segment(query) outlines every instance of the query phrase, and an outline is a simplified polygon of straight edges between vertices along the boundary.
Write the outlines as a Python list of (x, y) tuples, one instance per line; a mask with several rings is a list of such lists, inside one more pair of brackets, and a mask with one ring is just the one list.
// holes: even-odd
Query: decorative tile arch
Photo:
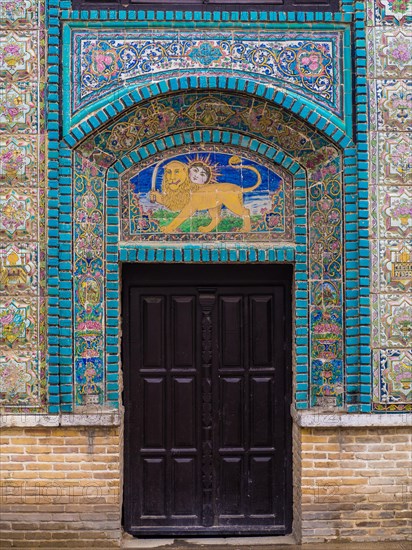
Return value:
[[(316, 312), (323, 305), (315, 302), (312, 282), (307, 275), (307, 243), (306, 188), (311, 189), (312, 197), (308, 204), (314, 213), (324, 194), (323, 183), (314, 180), (308, 187), (307, 181), (315, 175), (315, 179), (322, 178), (322, 170), (328, 167), (319, 158), (303, 168), (294, 158), (259, 136), (237, 134), (225, 129), (191, 129), (179, 133), (165, 135), (120, 155), (113, 165), (114, 159), (102, 166), (98, 157), (85, 158), (82, 148), (86, 142), (83, 131), (75, 132), (61, 144), (60, 154), (67, 172), (72, 154), (66, 144), (74, 144), (74, 196), (65, 196), (65, 202), (74, 199), (76, 209), (80, 209), (85, 177), (91, 174), (94, 188), (98, 195), (95, 204), (103, 215), (88, 232), (105, 244), (105, 261), (97, 261), (98, 280), (106, 282), (100, 288), (107, 293), (100, 309), (101, 330), (105, 321), (106, 330), (88, 341), (101, 342), (104, 351), (92, 361), (94, 371), (101, 371), (94, 382), (90, 379), (92, 370), (86, 376), (87, 362), (78, 357), (77, 370), (83, 373), (77, 382), (77, 388), (90, 382), (99, 384), (100, 393), (96, 400), (95, 407), (118, 406), (119, 337), (119, 302), (118, 298), (119, 272), (119, 261), (295, 261), (296, 279), (296, 404), (298, 408), (329, 406), (336, 396), (328, 390), (329, 396), (318, 392), (319, 388), (326, 386), (325, 381), (334, 376), (338, 391), (337, 406), (342, 404), (343, 351), (339, 350), (339, 361), (328, 371), (323, 368), (326, 357), (316, 363), (317, 358), (313, 356), (311, 376), (312, 397), (309, 399), (309, 348), (318, 344), (309, 341), (308, 316), (310, 311), (314, 325), (325, 320)], [(221, 144), (225, 143), (255, 151), (294, 173), (295, 189), (296, 240), (294, 246), (261, 248), (249, 244), (232, 248), (223, 246), (206, 248), (196, 244), (174, 247), (157, 244), (156, 249), (149, 246), (124, 246), (118, 242), (119, 175), (139, 161), (167, 150), (197, 143)], [(346, 343), (346, 404), (348, 410), (359, 410), (360, 393), (359, 380), (359, 322), (357, 242), (356, 152), (350, 139), (339, 129), (329, 127), (317, 113), (308, 114), (303, 107), (299, 110), (296, 106), (289, 114), (295, 116), (295, 111), (312, 122), (314, 127), (329, 128), (330, 140), (347, 147), (341, 152), (342, 162), (337, 171), (344, 181), (344, 205), (339, 183), (340, 218), (339, 230), (345, 229), (345, 248), (340, 248), (341, 257), (346, 253), (344, 268), (340, 262), (338, 277), (340, 307), (345, 299), (346, 324), (344, 328), (342, 315), (337, 317), (337, 323), (346, 334), (340, 339)], [(94, 320), (80, 317), (75, 325), (65, 332), (72, 338), (65, 338), (60, 362), (67, 377), (77, 351), (75, 334), (98, 326), (86, 322)], [(60, 410), (69, 411), (76, 405), (72, 377), (69, 384), (60, 389)], [(76, 305), (64, 313), (70, 318), (84, 298), (79, 297), (78, 284), (82, 275), (79, 271), (75, 288), (62, 276), (61, 285), (66, 293), (69, 287), (74, 291)], [(79, 249), (77, 240), (85, 226), (79, 223), (74, 229), (74, 244), (62, 243), (62, 249), (77, 257)], [(101, 135), (112, 122), (118, 122), (121, 116), (114, 116), (109, 120), (106, 114), (93, 123), (97, 127), (92, 136)], [(259, 86), (259, 94), (241, 94), (256, 102), (262, 101), (266, 91)], [(140, 100), (128, 109), (127, 114), (145, 103), (139, 94)], [(161, 94), (155, 91), (153, 99), (163, 98)], [(267, 95), (273, 98), (274, 90), (266, 90)], [(208, 93), (216, 91), (216, 83), (209, 79), (214, 86)], [(347, 283), (345, 291), (342, 285), (344, 277)], [(276, 101), (267, 101), (275, 108)], [(316, 243), (309, 237), (310, 246)], [(341, 217), (346, 212), (344, 225)], [(339, 241), (343, 247), (343, 240), (341, 235)]]
[(352, 118), (348, 115), (345, 120), (345, 125), (330, 113), (306, 98), (300, 98), (295, 95), (267, 84), (250, 79), (223, 76), (219, 77), (206, 75), (201, 77), (196, 76), (172, 78), (142, 86), (132, 91), (127, 91), (122, 95), (118, 95), (102, 107), (96, 109), (67, 133), (64, 137), (64, 141), (70, 148), (74, 148), (89, 135), (97, 132), (111, 120), (126, 112), (131, 108), (145, 101), (171, 93), (182, 92), (187, 93), (202, 90), (245, 94), (258, 99), (263, 99), (294, 114), (299, 118), (320, 130), (341, 148), (354, 146), (351, 138), (352, 126)]

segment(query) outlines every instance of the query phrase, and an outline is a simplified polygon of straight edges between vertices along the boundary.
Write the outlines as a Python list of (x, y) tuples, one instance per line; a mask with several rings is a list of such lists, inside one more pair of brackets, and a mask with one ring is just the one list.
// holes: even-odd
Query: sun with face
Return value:
[(202, 158), (198, 156), (194, 159), (188, 161), (188, 168), (189, 178), (192, 184), (201, 185), (213, 183), (216, 183), (216, 179), (218, 175), (216, 165), (212, 164), (210, 160), (210, 154), (207, 158)]

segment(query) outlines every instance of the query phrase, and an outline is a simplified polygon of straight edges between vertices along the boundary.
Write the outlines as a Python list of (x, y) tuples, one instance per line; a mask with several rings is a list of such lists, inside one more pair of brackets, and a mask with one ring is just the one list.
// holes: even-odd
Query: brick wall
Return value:
[(73, 427), (55, 428), (6, 428), (1, 431), (2, 458), (1, 473), (2, 488), (1, 494), (0, 547), (33, 548), (69, 548), (98, 547), (102, 549), (120, 547), (121, 502), (120, 487), (120, 447), (119, 428)]
[[(313, 542), (326, 540), (357, 541), (390, 540), (405, 540), (412, 537), (412, 498), (411, 485), (412, 461), (411, 430), (406, 426), (401, 428), (384, 428), (363, 429), (349, 428), (311, 429), (306, 428), (301, 430), (301, 475), (301, 489), (302, 493), (301, 514), (297, 519), (297, 525), (301, 524), (303, 542)], [(294, 466), (299, 468), (298, 460)], [(295, 504), (295, 511), (299, 511)]]
[[(88, 427), (30, 428), (3, 428), (1, 434), (2, 456), (1, 476), (2, 480), (0, 528), (2, 532), (0, 547), (30, 548), (71, 548), (98, 547), (102, 549), (119, 547), (121, 535), (121, 430), (117, 428)], [(410, 481), (412, 470), (412, 436), (408, 427), (388, 428), (300, 428), (294, 424), (294, 532), (297, 539), (308, 543), (334, 540), (345, 541), (404, 540), (411, 538), (412, 500)]]

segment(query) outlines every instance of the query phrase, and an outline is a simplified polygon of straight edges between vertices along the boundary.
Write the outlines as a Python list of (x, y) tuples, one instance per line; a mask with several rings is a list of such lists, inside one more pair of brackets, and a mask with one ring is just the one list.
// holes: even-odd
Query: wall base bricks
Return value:
[(294, 517), (294, 530), (298, 539), (308, 543), (331, 541), (367, 541), (406, 540), (412, 538), (412, 444), (411, 429), (407, 426), (394, 428), (303, 428), (296, 434), (299, 429), (295, 427), (294, 454), (295, 483), (300, 483), (299, 491), (303, 495), (300, 503), (295, 502)]
[(120, 547), (121, 533), (121, 450), (120, 429), (116, 427), (60, 427), (56, 428), (4, 428), (1, 432), (2, 455), (1, 480), (1, 530), (0, 547), (27, 548), (94, 548), (107, 549)]
[[(53, 428), (4, 428), (1, 433), (2, 455), (1, 480), (1, 548), (26, 548), (120, 548), (122, 535), (121, 520), (122, 437), (119, 427), (71, 427)], [(412, 470), (412, 439), (410, 427), (397, 427), (383, 431), (378, 428), (301, 428), (295, 423), (293, 428), (294, 508), (293, 532), (297, 541), (305, 543), (359, 541), (409, 540), (412, 536), (412, 487), (410, 481)]]

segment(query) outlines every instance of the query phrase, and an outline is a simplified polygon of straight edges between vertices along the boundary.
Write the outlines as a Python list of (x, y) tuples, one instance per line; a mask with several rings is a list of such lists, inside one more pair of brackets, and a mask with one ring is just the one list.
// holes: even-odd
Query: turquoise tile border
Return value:
[[(60, 372), (61, 324), (60, 308), (61, 306), (60, 271), (58, 267), (56, 275), (51, 275), (51, 269), (60, 263), (60, 246), (61, 238), (59, 227), (61, 197), (60, 180), (60, 128), (59, 119), (60, 107), (56, 99), (60, 92), (59, 60), (57, 56), (48, 57), (48, 82), (45, 97), (46, 108), (45, 122), (49, 140), (49, 145), (47, 155), (47, 175), (48, 183), (47, 204), (48, 220), (47, 251), (47, 282), (48, 302), (47, 321), (48, 355), (47, 359), (48, 369), (48, 414), (55, 414), (61, 412), (61, 387), (63, 383)], [(48, 47), (59, 50), (60, 40), (59, 0), (46, 0), (46, 26), (48, 30)]]
[(177, 262), (192, 263), (201, 262), (224, 263), (230, 262), (241, 263), (266, 263), (270, 262), (285, 263), (295, 263), (296, 249), (294, 246), (283, 246), (275, 247), (271, 246), (263, 248), (256, 246), (237, 243), (233, 246), (228, 246), (216, 248), (211, 246), (206, 247), (199, 244), (182, 243), (182, 244), (175, 246), (164, 244), (153, 246), (138, 243), (134, 244), (119, 242), (118, 249), (118, 257), (120, 262), (129, 262), (162, 263)]

